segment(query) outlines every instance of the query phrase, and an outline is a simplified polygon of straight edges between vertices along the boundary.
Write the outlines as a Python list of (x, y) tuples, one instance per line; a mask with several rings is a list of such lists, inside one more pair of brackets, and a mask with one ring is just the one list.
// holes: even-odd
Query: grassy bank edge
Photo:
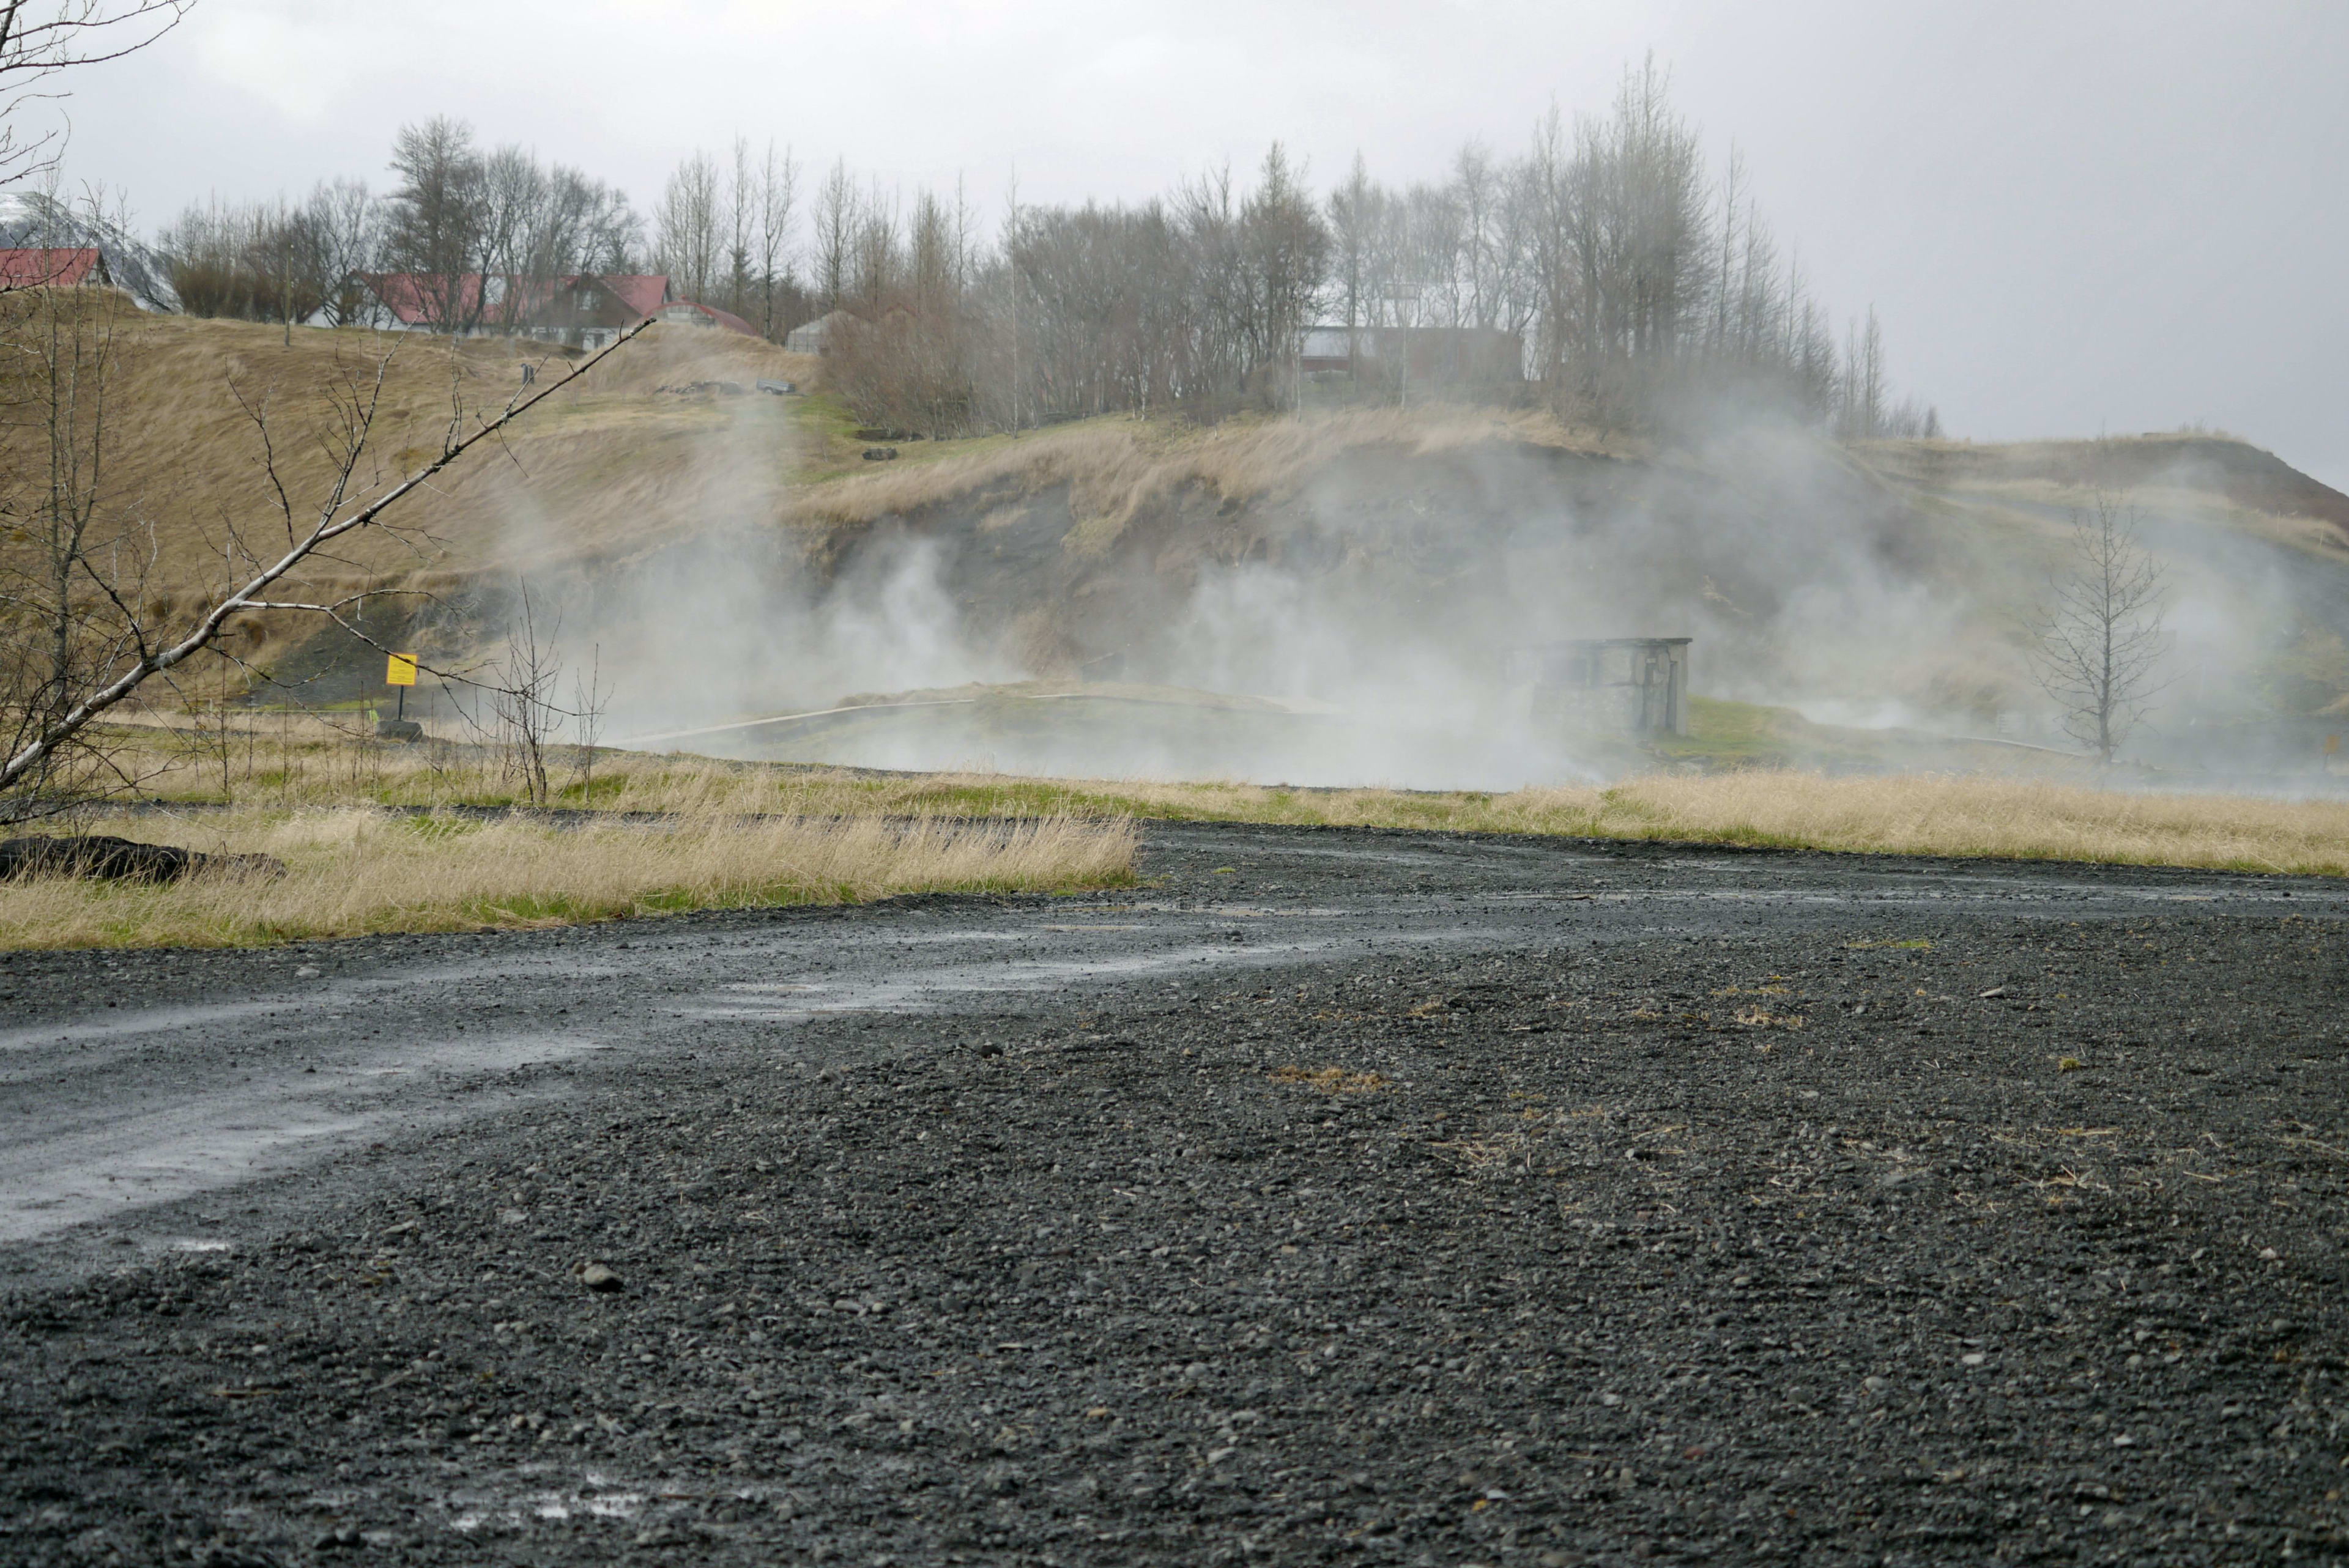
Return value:
[(254, 809), (180, 817), (161, 834), (153, 817), (96, 822), (97, 830), (217, 853), (271, 855), (285, 863), (285, 875), (208, 872), (169, 886), (108, 884), (49, 876), (0, 885), (0, 950), (148, 947), (256, 947), (348, 937), (533, 929), (701, 912), (861, 903), (912, 894), (1055, 894), (1132, 885), (1136, 839), (1130, 821), (1047, 818), (964, 823), (875, 819), (706, 818), (561, 826), (521, 816), (487, 820), (347, 809), (288, 812)]

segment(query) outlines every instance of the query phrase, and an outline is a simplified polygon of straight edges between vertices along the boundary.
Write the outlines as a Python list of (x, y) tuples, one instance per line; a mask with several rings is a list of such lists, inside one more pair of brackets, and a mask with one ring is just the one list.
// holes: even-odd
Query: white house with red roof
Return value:
[(96, 247), (29, 247), (22, 248), (0, 248), (0, 290), (47, 287), (78, 287), (86, 284), (112, 285), (113, 280), (100, 250)]
[(123, 229), (62, 201), (21, 190), (0, 192), (0, 248), (13, 253), (0, 287), (92, 285), (115, 287), (129, 294), (143, 311), (173, 312), (181, 308), (165, 261)]
[[(605, 346), (636, 323), (662, 313), (673, 302), (667, 274), (571, 274), (534, 279), (478, 273), (361, 273), (351, 279), (362, 300), (347, 324), (388, 331), (421, 330), (467, 335), (520, 335), (593, 349)], [(321, 315), (313, 325), (331, 325)]]

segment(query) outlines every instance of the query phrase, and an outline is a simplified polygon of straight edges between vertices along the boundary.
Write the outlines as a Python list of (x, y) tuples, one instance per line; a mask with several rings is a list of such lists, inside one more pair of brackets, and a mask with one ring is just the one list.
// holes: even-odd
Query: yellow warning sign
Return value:
[(2323, 748), (2324, 753), (2329, 756), (2340, 754), (2342, 748), (2342, 738), (2338, 733), (2326, 736)]
[(413, 686), (418, 684), (418, 659), (413, 654), (389, 654), (388, 662), (387, 683), (398, 686)]

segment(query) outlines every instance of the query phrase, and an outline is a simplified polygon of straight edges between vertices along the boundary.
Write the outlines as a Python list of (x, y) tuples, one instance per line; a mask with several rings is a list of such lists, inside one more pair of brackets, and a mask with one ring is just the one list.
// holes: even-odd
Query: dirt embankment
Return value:
[(1727, 474), (1702, 463), (1616, 450), (1537, 422), (1351, 416), (1305, 428), (1240, 427), (1171, 439), (1112, 428), (1050, 434), (977, 458), (813, 492), (795, 508), (818, 572), (832, 581), (854, 575), (862, 562), (918, 539), (938, 552), (940, 576), (978, 639), (1008, 645), (1030, 675), (1066, 676), (1109, 658), (1130, 678), (1167, 678), (1204, 577), (1247, 573), (1302, 589), (1297, 616), (1336, 615), (1350, 627), (1384, 620), (1494, 659), (1508, 643), (1564, 634), (1680, 630), (1694, 616), (1714, 630), (1772, 622), (1801, 579), (1855, 562), (1869, 572), (1917, 578), (1933, 571), (1941, 552), (1932, 537), (1905, 526), (1899, 501), (1801, 437), (1773, 451), (1773, 466)]
[[(2036, 702), (2017, 627), (2062, 563), (2068, 517), (2095, 486), (2125, 492), (2144, 515), (2149, 539), (2211, 616), (2323, 628), (2344, 618), (2326, 588), (2349, 564), (2333, 517), (2349, 517), (2349, 500), (2241, 443), (2206, 438), (1981, 449), (1949, 443), (1880, 443), (1847, 452), (1794, 430), (1749, 430), (1693, 451), (1660, 451), (1565, 430), (1537, 417), (1367, 414), (1168, 433), (1118, 421), (1046, 433), (825, 485), (794, 500), (791, 512), (818, 577), (834, 583), (916, 540), (931, 549), (971, 636), (1030, 676), (1195, 680), (1199, 638), (1256, 636), (1277, 668), (1247, 689), (1280, 690), (1278, 660), (1311, 655), (1271, 620), (1375, 645), (1418, 636), (1476, 670), (1511, 644), (1569, 635), (1696, 634), (1706, 690), (1755, 698), (1793, 691), (1900, 704), (1987, 730), (2007, 710)], [(1199, 585), (1247, 580), (1275, 593), (1252, 600), (1250, 627), (1215, 623)]]

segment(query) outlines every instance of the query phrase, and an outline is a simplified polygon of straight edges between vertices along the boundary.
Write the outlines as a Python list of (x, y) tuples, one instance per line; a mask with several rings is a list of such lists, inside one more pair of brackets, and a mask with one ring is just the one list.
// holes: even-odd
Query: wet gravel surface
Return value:
[(2349, 1556), (2343, 1307), (2345, 890), (2307, 881), (1219, 827), (1152, 828), (1145, 890), (1073, 901), (921, 901), (855, 912), (710, 917), (569, 932), (321, 944), (264, 954), (0, 955), (0, 1563), (1609, 1563), (1650, 1561), (2262, 1563)]

